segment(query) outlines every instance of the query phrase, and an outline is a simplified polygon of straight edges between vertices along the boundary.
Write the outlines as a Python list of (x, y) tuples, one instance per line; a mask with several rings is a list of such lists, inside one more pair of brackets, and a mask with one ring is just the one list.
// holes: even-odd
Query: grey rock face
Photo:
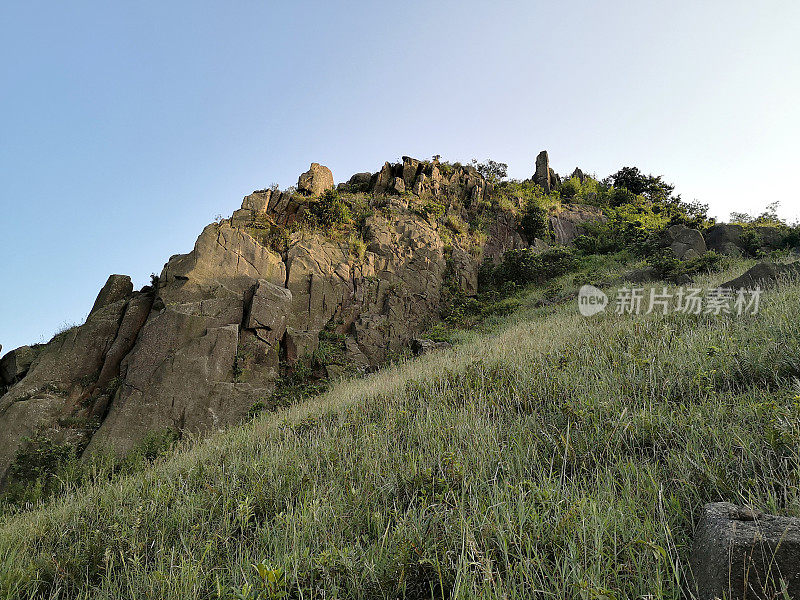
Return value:
[[(725, 502), (705, 505), (694, 541), (690, 562), (690, 590), (698, 600), (712, 600), (723, 597), (733, 600), (800, 597), (800, 519), (766, 515)], [(784, 588), (788, 596), (781, 594)]]
[(575, 239), (584, 233), (583, 225), (589, 222), (605, 222), (606, 218), (599, 207), (587, 206), (569, 205), (549, 217), (550, 225), (553, 232), (554, 241), (558, 244), (567, 245), (572, 244)]
[(312, 163), (309, 170), (301, 175), (298, 180), (297, 188), (301, 193), (309, 195), (317, 196), (334, 187), (334, 181), (331, 171), (326, 167), (317, 163)]
[(662, 246), (670, 248), (675, 257), (682, 260), (688, 260), (704, 254), (707, 250), (706, 244), (702, 235), (698, 230), (689, 228), (684, 225), (673, 225), (667, 229), (661, 241)]
[(763, 262), (755, 265), (739, 277), (725, 283), (720, 287), (734, 289), (753, 289), (758, 286), (765, 289), (774, 285), (783, 277), (796, 277), (800, 276), (800, 261), (787, 264), (777, 264), (769, 262)]
[(23, 346), (7, 353), (0, 361), (0, 384), (11, 386), (25, 376), (33, 362), (38, 354), (38, 348), (29, 346)]
[(554, 183), (551, 176), (553, 173), (549, 166), (549, 159), (547, 151), (543, 150), (537, 155), (536, 162), (536, 169), (533, 177), (533, 181), (544, 189), (546, 193), (549, 193)]
[(416, 338), (411, 341), (410, 346), (412, 353), (416, 356), (418, 356), (432, 352), (436, 350), (442, 350), (451, 348), (451, 344), (444, 342), (436, 342), (430, 339), (424, 338)]
[(100, 291), (92, 308), (90, 314), (101, 308), (117, 301), (126, 299), (133, 293), (133, 286), (130, 277), (125, 275), (110, 275), (106, 283)]
[(739, 224), (720, 224), (710, 227), (705, 234), (705, 238), (708, 249), (727, 255), (741, 255), (746, 249), (747, 236), (754, 236), (747, 243), (751, 245), (754, 241), (757, 246), (766, 250), (779, 249), (783, 240), (783, 236), (777, 228), (768, 226), (751, 226), (745, 227)]
[(0, 398), (0, 478), (11, 463), (24, 438), (45, 435), (55, 441), (68, 439), (80, 446), (91, 432), (84, 428), (63, 427), (58, 424), (61, 417), (71, 417), (76, 423), (89, 419), (97, 398), (92, 395), (99, 373), (113, 371), (113, 365), (105, 366), (117, 359), (110, 352), (115, 346), (130, 301), (119, 300), (99, 308), (90, 314), (85, 324), (72, 328), (57, 335), (47, 344), (36, 348), (36, 354), (26, 374)]

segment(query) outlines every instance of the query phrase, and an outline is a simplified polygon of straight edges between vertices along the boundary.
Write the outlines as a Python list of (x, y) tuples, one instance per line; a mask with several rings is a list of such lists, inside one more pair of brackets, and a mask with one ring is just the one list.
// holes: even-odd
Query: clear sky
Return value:
[(508, 163), (512, 177), (530, 177), (538, 150), (547, 149), (556, 172), (569, 173), (576, 166), (603, 177), (628, 164), (667, 178), (685, 198), (710, 203), (713, 215), (725, 218), (732, 211), (755, 212), (777, 199), (789, 220), (800, 218), (797, 177), (800, 160), (800, 3), (796, 0), (588, 1), (292, 2), (218, 1), (57, 2), (4, 0), (0, 5), (0, 338), (4, 352), (22, 344), (45, 341), (63, 324), (82, 322), (109, 273), (130, 274), (140, 287), (174, 254), (189, 251), (202, 228), (218, 214), (229, 215), (250, 191), (275, 183), (289, 187), (313, 160), (330, 166), (337, 181), (404, 155), (462, 160), (491, 158)]

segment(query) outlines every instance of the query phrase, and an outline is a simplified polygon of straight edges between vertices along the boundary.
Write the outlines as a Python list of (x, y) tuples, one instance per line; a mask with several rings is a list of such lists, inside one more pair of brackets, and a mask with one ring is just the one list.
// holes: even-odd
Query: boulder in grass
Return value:
[(714, 503), (705, 505), (694, 541), (690, 562), (690, 596), (702, 600), (726, 599), (731, 600), (778, 598), (800, 598), (800, 519), (765, 514), (728, 503)]

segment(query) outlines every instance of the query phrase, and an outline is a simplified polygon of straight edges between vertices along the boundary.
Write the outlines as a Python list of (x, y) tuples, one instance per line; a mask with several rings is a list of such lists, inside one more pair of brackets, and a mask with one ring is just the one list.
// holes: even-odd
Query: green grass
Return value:
[[(519, 309), (485, 327), (461, 333), (457, 348), (404, 362), (367, 377), (335, 384), (328, 393), (206, 440), (191, 442), (139, 473), (85, 486), (45, 506), (0, 520), (0, 593), (7, 598), (556, 598), (603, 599), (680, 597), (692, 532), (703, 502), (726, 500), (781, 514), (800, 515), (798, 446), (800, 426), (800, 322), (797, 318), (800, 284), (785, 285), (764, 295), (761, 314), (747, 318), (691, 316), (579, 316), (573, 302), (536, 308), (542, 289), (520, 295)], [(742, 272), (745, 262), (714, 276), (715, 283)], [(570, 275), (558, 281), (568, 292)]]

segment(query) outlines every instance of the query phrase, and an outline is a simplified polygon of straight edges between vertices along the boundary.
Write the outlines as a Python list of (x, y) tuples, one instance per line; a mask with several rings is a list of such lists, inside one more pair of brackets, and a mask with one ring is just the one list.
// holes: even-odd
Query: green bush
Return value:
[(5, 483), (6, 488), (3, 497), (4, 501), (11, 504), (33, 503), (46, 498), (54, 493), (59, 485), (59, 479), (67, 471), (71, 470), (70, 464), (77, 461), (75, 448), (65, 444), (59, 444), (45, 437), (25, 438), (21, 447), (16, 453), (14, 461), (9, 468)]
[(581, 181), (575, 177), (572, 177), (564, 181), (560, 189), (561, 197), (566, 200), (571, 200), (575, 198), (580, 194), (581, 188)]
[(501, 285), (505, 282), (512, 282), (516, 284), (541, 283), (568, 272), (577, 266), (578, 261), (573, 251), (566, 247), (558, 247), (542, 252), (537, 252), (533, 249), (513, 250), (504, 253), (502, 263), (495, 268), (493, 275), (495, 285)]
[(525, 203), (524, 212), (520, 220), (521, 227), (528, 240), (531, 242), (536, 238), (547, 239), (549, 231), (548, 215), (547, 212), (535, 198), (528, 198)]
[(682, 261), (674, 257), (670, 251), (664, 251), (650, 256), (647, 260), (648, 265), (654, 268), (656, 279), (679, 284), (681, 276), (691, 276), (697, 274), (715, 272), (721, 269), (723, 259), (721, 255), (712, 250), (690, 260)]
[(411, 211), (425, 218), (432, 218), (436, 220), (444, 216), (446, 209), (444, 205), (431, 199), (427, 199), (411, 207)]
[(340, 197), (336, 190), (332, 189), (326, 191), (321, 195), (320, 199), (310, 204), (309, 209), (309, 214), (313, 224), (320, 227), (325, 230), (328, 230), (341, 225), (350, 223), (352, 220), (352, 215), (349, 207)]

